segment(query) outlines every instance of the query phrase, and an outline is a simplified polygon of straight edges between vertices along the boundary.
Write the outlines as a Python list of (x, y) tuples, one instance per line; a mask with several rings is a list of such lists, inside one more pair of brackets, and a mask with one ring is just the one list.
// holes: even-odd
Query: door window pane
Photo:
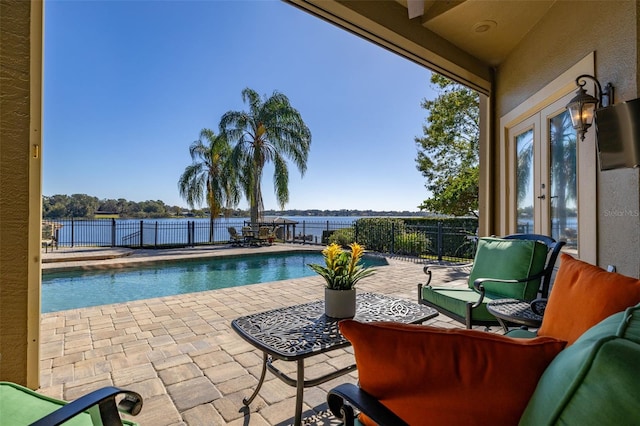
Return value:
[(533, 143), (533, 130), (531, 129), (520, 134), (515, 137), (516, 151), (516, 220), (518, 233), (533, 233), (534, 209)]
[(568, 248), (577, 248), (578, 230), (577, 203), (576, 158), (576, 133), (573, 129), (568, 111), (565, 111), (549, 120), (550, 161), (550, 188), (551, 200), (550, 209), (552, 237), (557, 240), (566, 240)]

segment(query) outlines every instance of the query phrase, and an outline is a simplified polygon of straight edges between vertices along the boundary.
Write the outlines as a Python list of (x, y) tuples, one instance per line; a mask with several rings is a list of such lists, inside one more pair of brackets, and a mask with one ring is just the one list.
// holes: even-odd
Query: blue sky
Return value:
[[(292, 164), (290, 168), (290, 201), (284, 208), (313, 209), (415, 210), (427, 195), (424, 179), (415, 166), (416, 148), (414, 138), (421, 135), (427, 112), (419, 106), (422, 99), (436, 97), (429, 83), (430, 71), (278, 0), (253, 1), (68, 1), (52, 0), (45, 3), (43, 191), (45, 195), (83, 193), (103, 198), (123, 198), (134, 201), (161, 200), (170, 205), (187, 206), (179, 195), (177, 181), (191, 160), (187, 149), (204, 127), (217, 130), (220, 117), (229, 110), (245, 110), (240, 93), (247, 86), (266, 96), (276, 90), (287, 95), (312, 132), (312, 145), (304, 178)], [(273, 191), (272, 168), (267, 167), (263, 179), (263, 195), (266, 209), (278, 209)]]

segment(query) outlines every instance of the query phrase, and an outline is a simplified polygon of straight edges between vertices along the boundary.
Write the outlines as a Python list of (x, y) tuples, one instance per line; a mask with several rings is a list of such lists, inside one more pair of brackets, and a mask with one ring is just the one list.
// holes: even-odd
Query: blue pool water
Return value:
[[(42, 313), (93, 306), (210, 290), (304, 277), (316, 274), (306, 264), (311, 263), (324, 263), (321, 253), (297, 253), (274, 254), (164, 262), (132, 268), (91, 271), (71, 271), (44, 273), (42, 279)], [(366, 257), (363, 262), (370, 266), (380, 266), (388, 264), (384, 258)]]

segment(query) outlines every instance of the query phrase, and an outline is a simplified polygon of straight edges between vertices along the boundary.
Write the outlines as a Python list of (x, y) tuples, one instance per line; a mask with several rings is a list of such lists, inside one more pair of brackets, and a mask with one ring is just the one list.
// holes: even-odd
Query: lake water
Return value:
[[(203, 243), (215, 242), (220, 243), (229, 241), (228, 227), (234, 227), (239, 232), (244, 225), (249, 222), (249, 218), (216, 218), (212, 237), (210, 229), (210, 220), (206, 218), (146, 219), (134, 219), (54, 220), (63, 226), (58, 229), (58, 245), (63, 246), (81, 246), (85, 245), (108, 246), (137, 246), (142, 242), (145, 246)], [(286, 220), (298, 222), (294, 224), (281, 224), (283, 235), (288, 235), (288, 239), (305, 236), (308, 242), (322, 242), (322, 235), (324, 231), (333, 230), (352, 226), (359, 217), (345, 216), (316, 217), (286, 216)], [(264, 223), (272, 223), (275, 217), (266, 217)]]

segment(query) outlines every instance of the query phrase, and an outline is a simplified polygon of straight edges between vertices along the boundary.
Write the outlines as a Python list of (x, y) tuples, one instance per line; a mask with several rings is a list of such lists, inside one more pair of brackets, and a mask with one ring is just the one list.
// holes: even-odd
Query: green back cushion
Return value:
[(609, 317), (587, 331), (573, 344), (560, 353), (549, 366), (542, 376), (520, 422), (521, 425), (562, 424), (591, 424), (595, 425), (612, 424), (640, 424), (640, 410), (638, 406), (638, 395), (640, 395), (640, 369), (638, 365), (640, 358), (640, 305)]
[[(468, 283), (469, 287), (473, 289), (473, 284), (476, 279), (483, 278), (512, 279), (522, 279), (539, 273), (544, 270), (548, 251), (546, 245), (537, 241), (504, 239), (489, 237), (484, 237), (479, 239), (476, 255)], [(525, 300), (531, 300), (536, 298), (540, 284), (540, 278), (530, 281), (514, 284), (507, 284), (488, 281), (484, 283), (486, 292), (506, 298), (513, 298)]]

